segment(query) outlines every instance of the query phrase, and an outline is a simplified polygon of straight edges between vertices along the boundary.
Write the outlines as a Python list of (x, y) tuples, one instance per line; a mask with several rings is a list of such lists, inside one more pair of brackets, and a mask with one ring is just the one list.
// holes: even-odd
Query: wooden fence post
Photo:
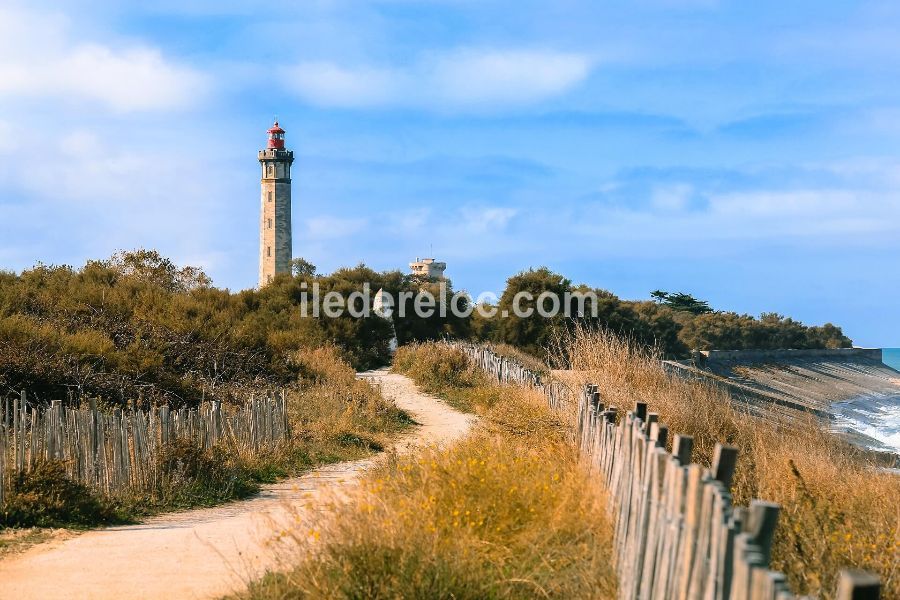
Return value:
[(672, 453), (679, 461), (682, 466), (686, 466), (690, 464), (691, 460), (693, 445), (693, 437), (679, 434), (674, 436)]
[(657, 431), (656, 444), (659, 447), (665, 449), (667, 442), (669, 430), (668, 426), (659, 426)]
[(738, 449), (733, 446), (727, 446), (717, 443), (715, 447), (712, 465), (712, 470), (713, 478), (722, 483), (726, 490), (730, 489), (733, 476), (736, 464)]
[(879, 600), (881, 587), (879, 578), (875, 575), (864, 571), (849, 569), (840, 571), (836, 600)]
[(779, 504), (752, 499), (749, 511), (748, 525), (745, 529), (754, 538), (754, 543), (758, 546), (767, 566), (771, 558), (771, 549), (780, 509)]
[(635, 406), (634, 411), (635, 417), (639, 419), (643, 422), (646, 422), (647, 416), (647, 402), (635, 402)]

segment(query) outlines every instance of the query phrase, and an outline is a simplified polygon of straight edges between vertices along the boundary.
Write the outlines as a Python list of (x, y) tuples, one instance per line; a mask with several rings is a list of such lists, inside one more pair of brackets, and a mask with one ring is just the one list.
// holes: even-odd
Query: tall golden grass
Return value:
[(773, 550), (772, 568), (785, 572), (794, 592), (832, 599), (839, 569), (852, 566), (880, 574), (886, 598), (900, 598), (900, 476), (879, 470), (876, 457), (840, 441), (812, 419), (757, 418), (735, 406), (725, 392), (708, 384), (684, 380), (666, 373), (655, 353), (603, 330), (580, 328), (556, 342), (555, 356), (572, 370), (558, 374), (576, 385), (587, 382), (598, 383), (604, 403), (629, 410), (637, 400), (646, 402), (672, 432), (694, 436), (696, 461), (708, 464), (717, 441), (738, 446), (739, 457), (733, 488), (736, 504), (745, 504), (755, 497), (780, 503), (782, 510)]
[(496, 354), (516, 361), (523, 366), (538, 373), (544, 373), (548, 371), (548, 367), (543, 361), (536, 357), (523, 351), (516, 347), (509, 344), (498, 342), (490, 342), (485, 345)]
[(298, 350), (292, 358), (304, 374), (297, 387), (288, 392), (287, 405), (292, 431), (292, 444), (329, 461), (357, 458), (372, 450), (381, 450), (390, 439), (410, 424), (410, 418), (392, 403), (384, 399), (378, 389), (357, 378), (354, 369), (342, 359), (338, 348), (331, 346)]
[[(365, 481), (320, 529), (293, 532), (304, 541), (302, 559), (293, 570), (255, 582), (242, 598), (443, 598), (468, 599), (545, 598), (615, 598), (615, 579), (611, 564), (611, 529), (605, 517), (603, 492), (594, 485), (578, 463), (571, 441), (569, 425), (548, 411), (542, 395), (514, 387), (492, 388), (497, 400), (491, 408), (481, 407), (481, 420), (469, 437), (448, 448), (429, 448), (413, 455), (395, 456), (367, 476)], [(429, 344), (408, 351), (429, 354), (418, 361), (428, 361), (448, 350)], [(479, 386), (469, 386), (466, 393), (480, 395)], [(415, 362), (415, 356), (400, 357)]]
[(441, 343), (409, 344), (399, 348), (395, 354), (392, 370), (406, 375), (413, 379), (422, 390), (439, 397), (458, 410), (471, 413), (482, 413), (495, 404), (499, 399), (500, 388), (491, 385), (487, 376), (473, 364), (463, 352), (447, 344)]

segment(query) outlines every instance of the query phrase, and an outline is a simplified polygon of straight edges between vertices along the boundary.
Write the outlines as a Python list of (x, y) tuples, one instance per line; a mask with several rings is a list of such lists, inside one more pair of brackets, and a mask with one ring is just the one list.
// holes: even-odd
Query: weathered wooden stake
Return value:
[(753, 537), (754, 543), (758, 546), (767, 567), (771, 558), (771, 549), (780, 509), (779, 504), (752, 499), (749, 511), (749, 522), (747, 530)]
[(836, 600), (880, 600), (880, 580), (877, 576), (867, 572), (858, 570), (849, 569), (840, 571)]
[(635, 406), (634, 410), (635, 416), (643, 422), (645, 422), (647, 418), (647, 402), (635, 402)]
[(730, 489), (733, 476), (736, 464), (738, 449), (733, 446), (727, 446), (717, 443), (715, 447), (712, 465), (712, 471), (714, 479), (720, 481), (726, 489)]
[(674, 435), (672, 455), (676, 457), (682, 466), (686, 466), (690, 464), (691, 460), (693, 445), (693, 437), (679, 434)]

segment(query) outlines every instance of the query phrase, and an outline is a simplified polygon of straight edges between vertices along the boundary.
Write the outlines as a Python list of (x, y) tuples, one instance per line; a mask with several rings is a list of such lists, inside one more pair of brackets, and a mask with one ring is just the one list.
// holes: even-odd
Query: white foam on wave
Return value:
[(873, 442), (865, 445), (878, 450), (885, 450), (900, 452), (900, 395), (884, 396), (877, 396), (873, 395), (857, 398), (849, 401), (833, 403), (832, 408), (835, 417), (834, 424), (834, 429), (858, 433)]

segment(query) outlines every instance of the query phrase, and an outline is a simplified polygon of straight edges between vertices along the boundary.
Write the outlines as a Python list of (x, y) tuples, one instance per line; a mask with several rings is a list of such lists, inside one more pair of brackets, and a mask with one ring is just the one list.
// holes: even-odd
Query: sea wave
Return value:
[(833, 429), (851, 434), (854, 438), (859, 437), (860, 443), (873, 449), (900, 452), (900, 394), (887, 396), (875, 395), (860, 397), (847, 401), (833, 403), (832, 410), (834, 416)]

